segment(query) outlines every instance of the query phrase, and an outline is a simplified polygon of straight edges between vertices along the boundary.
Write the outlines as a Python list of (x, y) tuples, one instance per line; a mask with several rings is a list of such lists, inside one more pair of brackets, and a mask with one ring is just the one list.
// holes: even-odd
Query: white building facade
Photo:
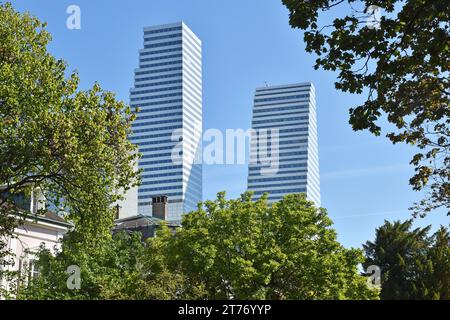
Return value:
[(144, 28), (144, 48), (139, 51), (139, 67), (135, 71), (134, 87), (130, 94), (130, 105), (140, 109), (136, 120), (133, 124), (133, 133), (129, 139), (137, 145), (142, 156), (139, 162), (139, 169), (142, 169), (142, 184), (138, 189), (138, 214), (151, 215), (152, 208), (151, 203), (153, 197), (163, 195), (169, 198), (169, 211), (168, 220), (180, 220), (182, 214), (196, 209), (197, 202), (202, 201), (202, 177), (201, 154), (202, 120), (202, 62), (201, 40), (183, 23), (178, 23)]
[[(17, 197), (17, 208), (12, 211), (12, 215), (17, 215), (17, 210), (23, 211), (26, 216), (14, 230), (13, 235), (6, 238), (6, 249), (11, 255), (6, 256), (5, 261), (11, 262), (4, 265), (0, 263), (0, 271), (8, 271), (20, 274), (24, 278), (20, 280), (28, 281), (32, 277), (36, 277), (39, 272), (36, 263), (37, 259), (36, 254), (42, 246), (52, 252), (60, 250), (63, 237), (70, 229), (73, 226), (57, 214), (43, 209), (45, 199), (40, 191), (34, 190), (31, 197), (23, 196)], [(5, 298), (1, 294), (5, 289), (9, 296), (14, 297), (18, 288), (25, 284), (21, 283), (16, 275), (11, 278), (7, 276), (0, 277), (0, 296), (0, 300)]]
[[(314, 201), (316, 205), (320, 206), (319, 158), (318, 151), (317, 120), (315, 100), (315, 89), (312, 83), (300, 83), (288, 85), (259, 87), (255, 91), (252, 119), (252, 128), (257, 134), (252, 136), (250, 151), (250, 159), (248, 179), (248, 190), (254, 191), (254, 196), (257, 200), (263, 193), (268, 192), (270, 202), (279, 201), (285, 194), (298, 193), (305, 193), (308, 199)], [(269, 173), (261, 170), (266, 165), (261, 159), (266, 154), (277, 160), (277, 164)], [(260, 133), (266, 130), (269, 132), (268, 138), (262, 140)]]

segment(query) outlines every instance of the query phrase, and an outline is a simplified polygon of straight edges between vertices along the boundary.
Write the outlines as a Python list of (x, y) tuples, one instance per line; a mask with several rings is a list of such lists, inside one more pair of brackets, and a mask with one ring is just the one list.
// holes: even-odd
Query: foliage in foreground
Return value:
[[(427, 196), (412, 208), (415, 214), (423, 216), (437, 208), (447, 209), (450, 216), (450, 51), (450, 0), (366, 0), (362, 1), (348, 0), (281, 0), (290, 12), (289, 20), (292, 27), (305, 30), (304, 37), (307, 51), (318, 55), (314, 68), (338, 72), (338, 79), (335, 85), (337, 89), (347, 92), (367, 95), (366, 101), (362, 105), (350, 107), (350, 123), (354, 130), (367, 130), (376, 135), (383, 133), (379, 119), (386, 117), (391, 126), (386, 126), (387, 136), (393, 143), (405, 143), (417, 146), (419, 150), (410, 162), (415, 167), (415, 174), (409, 181), (414, 190), (427, 190)], [(377, 23), (367, 10), (372, 4), (382, 9), (382, 15)]]
[[(89, 251), (66, 240), (62, 250), (54, 256), (44, 249), (40, 253), (40, 276), (20, 290), (20, 298), (35, 299), (195, 299), (376, 299), (379, 292), (368, 287), (365, 278), (358, 273), (358, 264), (363, 263), (363, 252), (357, 249), (346, 249), (339, 244), (325, 209), (317, 208), (302, 195), (289, 195), (272, 206), (268, 205), (265, 198), (253, 202), (249, 193), (236, 200), (226, 200), (224, 194), (220, 193), (216, 201), (207, 201), (195, 211), (183, 217), (183, 226), (174, 234), (166, 226), (160, 229), (157, 237), (149, 239), (143, 244), (140, 240), (140, 235), (119, 234)], [(81, 290), (68, 290), (66, 284), (67, 277), (66, 270), (69, 265), (78, 265), (81, 269)]]
[(374, 242), (368, 241), (364, 246), (367, 258), (365, 263), (366, 267), (370, 265), (378, 265), (381, 269), (381, 299), (427, 299), (450, 300), (450, 232), (443, 226), (432, 236), (428, 235), (430, 227), (412, 229), (413, 219), (402, 222), (398, 221), (391, 223), (387, 221), (376, 230), (376, 237)]
[(79, 80), (77, 73), (73, 73), (66, 77), (66, 63), (52, 56), (46, 49), (51, 37), (45, 28), (45, 24), (27, 13), (16, 12), (10, 3), (0, 4), (0, 194), (0, 259), (7, 256), (6, 243), (17, 224), (15, 197), (25, 194), (29, 195), (32, 190), (40, 190), (45, 194), (46, 202), (65, 215), (67, 219), (75, 223), (75, 228), (84, 228), (86, 232), (79, 232), (78, 235), (90, 235), (83, 240), (85, 246), (96, 243), (112, 225), (114, 216), (109, 206), (121, 197), (121, 190), (126, 189), (138, 182), (138, 174), (133, 169), (133, 164), (137, 160), (136, 147), (126, 138), (131, 131), (131, 124), (135, 116), (123, 102), (117, 101), (113, 93), (102, 90), (97, 83), (88, 91), (78, 90)]

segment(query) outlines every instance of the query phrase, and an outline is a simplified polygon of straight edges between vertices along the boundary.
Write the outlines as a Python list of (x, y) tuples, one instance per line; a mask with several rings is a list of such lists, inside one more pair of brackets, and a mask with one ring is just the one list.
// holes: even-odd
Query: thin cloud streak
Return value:
[(394, 216), (411, 215), (411, 212), (408, 212), (408, 210), (404, 210), (402, 211), (388, 211), (372, 213), (363, 214), (359, 214), (343, 216), (332, 217), (333, 220), (345, 219), (356, 218), (360, 218), (378, 216)]
[(410, 166), (406, 164), (397, 164), (393, 165), (377, 166), (371, 167), (354, 169), (340, 170), (330, 172), (326, 172), (321, 175), (321, 180), (343, 179), (348, 178), (354, 178), (372, 175), (391, 174), (407, 172), (412, 170)]

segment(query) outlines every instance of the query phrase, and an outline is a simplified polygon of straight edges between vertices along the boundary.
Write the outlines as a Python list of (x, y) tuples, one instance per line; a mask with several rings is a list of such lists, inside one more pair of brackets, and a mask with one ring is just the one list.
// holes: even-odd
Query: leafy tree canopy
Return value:
[[(226, 200), (224, 193), (220, 193), (215, 201), (207, 201), (195, 211), (184, 216), (182, 226), (175, 234), (163, 225), (156, 238), (148, 239), (144, 245), (139, 243), (140, 236), (117, 235), (110, 244), (88, 251), (80, 247), (74, 248), (68, 241), (61, 252), (54, 257), (44, 251), (40, 258), (41, 274), (29, 287), (23, 290), (22, 296), (28, 298), (85, 298), (89, 299), (106, 298), (151, 299), (377, 299), (378, 291), (367, 286), (367, 279), (358, 272), (358, 265), (363, 262), (363, 252), (357, 249), (346, 249), (337, 242), (335, 232), (325, 210), (316, 207), (302, 195), (290, 195), (269, 207), (265, 197), (253, 202), (249, 193), (243, 194), (240, 199)], [(66, 267), (72, 264), (79, 265), (81, 269), (81, 289), (77, 292), (66, 289)]]
[(74, 233), (78, 234), (78, 240), (87, 246), (96, 244), (109, 230), (114, 219), (109, 206), (121, 197), (120, 191), (137, 183), (137, 173), (133, 171), (133, 164), (137, 158), (136, 148), (127, 139), (135, 114), (122, 102), (117, 101), (113, 93), (102, 90), (98, 84), (86, 91), (78, 90), (79, 80), (77, 73), (72, 73), (67, 77), (66, 63), (54, 57), (46, 50), (51, 38), (43, 23), (27, 13), (16, 12), (10, 4), (0, 4), (0, 188), (0, 240), (11, 234), (14, 224), (13, 198), (22, 193), (29, 194), (32, 189), (44, 190), (47, 204), (52, 204), (75, 225)]
[[(420, 150), (412, 159), (411, 164), (415, 166), (415, 175), (409, 180), (414, 190), (427, 189), (427, 196), (412, 208), (416, 215), (425, 215), (432, 210), (441, 207), (450, 208), (450, 28), (450, 0), (366, 0), (362, 1), (350, 0), (282, 0), (283, 4), (289, 9), (291, 26), (305, 30), (304, 37), (307, 51), (318, 55), (314, 68), (338, 72), (338, 79), (335, 84), (336, 88), (345, 92), (367, 94), (366, 102), (358, 106), (350, 106), (350, 123), (354, 130), (368, 130), (378, 136), (383, 131), (379, 124), (380, 117), (385, 116), (394, 127), (387, 135), (393, 143), (403, 142), (417, 146)], [(368, 13), (372, 13), (376, 5), (383, 10), (379, 23)], [(336, 18), (332, 21), (327, 21), (326, 13)]]
[(184, 217), (183, 226), (176, 234), (168, 239), (169, 252), (172, 252), (169, 265), (180, 269), (194, 283), (202, 284), (206, 291), (205, 298), (212, 299), (373, 299), (378, 295), (366, 286), (366, 279), (358, 274), (357, 266), (363, 259), (361, 251), (354, 249), (345, 249), (336, 240), (336, 233), (331, 227), (332, 223), (325, 210), (316, 207), (302, 195), (290, 195), (269, 207), (265, 196), (257, 201), (252, 201), (250, 192), (243, 194), (240, 199), (227, 200), (224, 193), (219, 193), (216, 201), (206, 201), (202, 207)]
[(392, 223), (387, 221), (376, 230), (376, 237), (373, 243), (369, 241), (364, 245), (366, 256), (365, 266), (376, 265), (381, 268), (381, 299), (450, 299), (450, 235), (447, 229), (442, 226), (431, 238), (428, 234), (430, 227), (412, 229), (413, 219), (402, 222), (396, 221)]

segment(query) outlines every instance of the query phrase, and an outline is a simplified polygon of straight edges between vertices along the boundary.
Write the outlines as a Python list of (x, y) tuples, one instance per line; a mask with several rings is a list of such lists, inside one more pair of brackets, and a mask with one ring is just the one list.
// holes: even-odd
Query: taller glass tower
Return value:
[(144, 48), (139, 51), (139, 68), (135, 69), (134, 87), (130, 93), (130, 106), (141, 108), (133, 125), (133, 133), (129, 139), (137, 145), (142, 156), (139, 162), (139, 168), (143, 170), (142, 177), (142, 184), (138, 189), (138, 214), (152, 215), (151, 201), (153, 197), (164, 195), (169, 199), (168, 220), (180, 220), (182, 214), (195, 209), (198, 202), (202, 200), (202, 167), (198, 159), (201, 153), (202, 119), (202, 62), (201, 41), (183, 22), (144, 28)]
[[(316, 110), (315, 99), (315, 90), (312, 83), (300, 83), (291, 85), (271, 86), (257, 88), (255, 93), (252, 120), (252, 128), (254, 132), (252, 136), (250, 148), (250, 160), (248, 179), (248, 190), (254, 191), (255, 198), (259, 198), (263, 193), (268, 192), (270, 202), (280, 200), (284, 195), (292, 193), (305, 193), (308, 199), (314, 201), (316, 205), (320, 206), (320, 191)], [(272, 157), (272, 169), (264, 173), (263, 169), (266, 165), (264, 160), (266, 156)], [(261, 134), (265, 130), (272, 132), (263, 139)], [(273, 165), (275, 158), (276, 166)]]

